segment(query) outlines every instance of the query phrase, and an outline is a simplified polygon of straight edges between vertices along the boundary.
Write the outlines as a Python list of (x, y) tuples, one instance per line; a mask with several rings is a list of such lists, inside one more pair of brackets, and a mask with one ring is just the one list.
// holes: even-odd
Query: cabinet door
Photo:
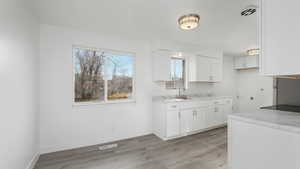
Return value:
[(205, 112), (208, 111), (208, 107), (206, 108), (198, 108), (194, 110), (193, 109), (193, 114), (192, 129), (194, 131), (200, 130), (205, 128)]
[(171, 55), (169, 52), (165, 51), (155, 51), (157, 52), (153, 52), (152, 60), (153, 74), (153, 81), (170, 81), (171, 61)]
[(197, 60), (197, 81), (202, 81), (206, 82), (211, 81), (211, 63), (209, 58), (202, 57), (198, 57)]
[(209, 107), (205, 112), (205, 126), (206, 128), (213, 127), (215, 124), (216, 115), (214, 107)]
[(179, 135), (180, 133), (180, 112), (178, 111), (167, 111), (166, 120), (166, 137), (174, 137)]
[(220, 105), (215, 105), (214, 109), (215, 117), (214, 121), (214, 125), (219, 125), (224, 124), (225, 115), (224, 114), (224, 105), (222, 104), (218, 104)]
[(211, 64), (211, 81), (214, 82), (220, 82), (222, 79), (222, 65), (220, 61), (212, 61)]
[(197, 56), (189, 56), (188, 61), (189, 65), (188, 63), (189, 78), (190, 83), (191, 82), (193, 82), (197, 81)]
[(300, 1), (294, 0), (287, 0), (283, 2), (282, 0), (261, 0), (262, 6), (261, 10), (262, 24), (262, 70), (263, 74), (268, 75), (285, 75), (300, 74), (300, 65), (299, 67), (300, 59), (299, 54), (300, 34), (299, 9)]
[(192, 129), (194, 110), (192, 109), (187, 109), (185, 110), (181, 110), (180, 128), (180, 133), (183, 135), (189, 134), (188, 133), (193, 131), (193, 127)]
[(228, 115), (228, 114), (232, 113), (233, 109), (232, 100), (228, 100), (230, 99), (226, 100), (225, 99), (225, 104), (223, 110), (224, 111), (223, 116), (223, 121), (222, 119), (223, 123), (227, 123)]

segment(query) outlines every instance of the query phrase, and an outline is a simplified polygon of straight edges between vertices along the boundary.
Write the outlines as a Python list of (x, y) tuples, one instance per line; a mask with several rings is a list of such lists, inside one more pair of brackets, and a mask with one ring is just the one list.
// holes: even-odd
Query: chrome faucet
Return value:
[[(186, 90), (183, 88), (178, 88), (178, 96), (176, 97), (184, 97), (186, 96), (181, 93), (184, 91)], [(182, 92), (182, 90), (183, 90), (183, 91)]]
[(178, 88), (178, 97), (181, 97), (181, 88)]
[(189, 99), (189, 97), (185, 95), (182, 94), (182, 90), (180, 89), (186, 90), (183, 88), (178, 88), (178, 95), (175, 97), (178, 99), (183, 99), (184, 100)]

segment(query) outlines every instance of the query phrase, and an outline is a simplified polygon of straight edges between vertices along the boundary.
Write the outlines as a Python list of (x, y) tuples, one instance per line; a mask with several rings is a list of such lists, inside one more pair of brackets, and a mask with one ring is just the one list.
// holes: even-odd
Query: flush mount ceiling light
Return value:
[(251, 49), (247, 50), (247, 54), (250, 56), (255, 56), (260, 54), (260, 51), (257, 47), (256, 49)]
[(200, 16), (196, 14), (187, 14), (189, 15), (185, 15), (181, 16), (178, 20), (178, 23), (181, 29), (186, 30), (191, 30), (196, 28), (197, 27), (198, 27), (200, 19)]

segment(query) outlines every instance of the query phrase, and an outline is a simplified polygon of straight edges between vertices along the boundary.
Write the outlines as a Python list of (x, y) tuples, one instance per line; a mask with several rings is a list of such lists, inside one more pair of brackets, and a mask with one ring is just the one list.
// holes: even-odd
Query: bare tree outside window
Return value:
[(74, 93), (75, 91), (74, 98), (74, 102), (102, 102), (122, 100), (133, 99), (133, 87), (134, 80), (133, 76), (134, 72), (134, 57), (127, 54), (121, 54), (109, 51), (103, 50), (88, 49), (84, 48), (75, 47), (73, 48), (74, 70)]

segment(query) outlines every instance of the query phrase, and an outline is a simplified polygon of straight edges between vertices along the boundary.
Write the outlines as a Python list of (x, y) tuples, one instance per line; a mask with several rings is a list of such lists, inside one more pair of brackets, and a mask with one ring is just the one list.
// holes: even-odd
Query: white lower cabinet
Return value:
[(200, 130), (205, 128), (205, 115), (206, 109), (204, 108), (192, 108), (190, 109), (185, 109), (181, 110), (181, 120), (180, 118), (181, 126), (181, 134), (183, 135), (187, 135), (192, 132)]
[(225, 103), (223, 107), (223, 113), (224, 111), (223, 115), (224, 114), (222, 121), (225, 123), (227, 123), (228, 119), (228, 115), (231, 113), (232, 113), (233, 110), (232, 99), (227, 99), (226, 98)]
[(208, 108), (205, 113), (205, 126), (208, 128), (215, 126), (216, 124), (217, 119), (215, 111), (215, 107), (212, 106)]
[(205, 107), (200, 107), (202, 108), (198, 108), (193, 111), (192, 127), (192, 131), (197, 131), (205, 128), (205, 113), (207, 112), (207, 108)]
[(192, 109), (185, 109), (180, 112), (181, 114), (181, 120), (180, 118), (181, 125), (180, 123), (181, 133), (183, 135), (188, 135), (186, 134), (193, 131), (193, 127), (191, 122), (193, 121), (194, 110)]
[(154, 129), (154, 133), (161, 138), (165, 140), (184, 136), (192, 134), (223, 125), (227, 124), (227, 115), (232, 112), (232, 99), (218, 99), (220, 100), (208, 101), (195, 101), (187, 102), (165, 103), (156, 103), (154, 109), (153, 125)]
[(180, 135), (180, 118), (181, 120), (180, 114), (181, 112), (174, 110), (176, 111), (167, 111), (166, 118), (166, 137), (176, 137), (176, 136)]

